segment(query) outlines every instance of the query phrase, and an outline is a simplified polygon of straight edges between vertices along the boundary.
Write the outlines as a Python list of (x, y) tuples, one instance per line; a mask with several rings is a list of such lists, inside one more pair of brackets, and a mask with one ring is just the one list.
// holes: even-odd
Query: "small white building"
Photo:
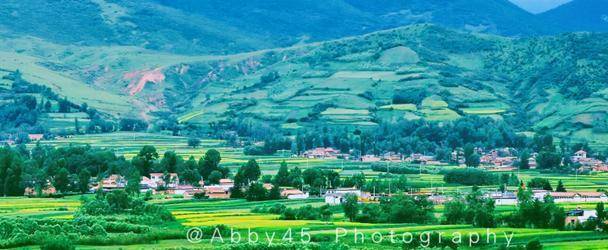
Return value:
[(585, 202), (608, 202), (608, 197), (605, 193), (601, 192), (578, 192), (579, 195), (581, 200)]
[(345, 194), (339, 194), (333, 193), (335, 194), (326, 194), (325, 197), (325, 203), (329, 205), (338, 205), (342, 204), (345, 200)]
[(342, 204), (345, 200), (345, 196), (348, 194), (352, 194), (358, 196), (356, 197), (361, 197), (363, 193), (362, 192), (361, 190), (354, 188), (340, 188), (336, 189), (332, 189), (328, 190), (327, 191), (325, 195), (325, 203), (331, 205), (337, 205)]
[(575, 209), (577, 210), (572, 210), (567, 213), (567, 215), (565, 223), (567, 225), (574, 225), (578, 223), (582, 224), (583, 223), (587, 222), (588, 220), (597, 218), (597, 215), (595, 210), (587, 210)]
[(517, 197), (515, 193), (511, 192), (494, 192), (486, 194), (486, 197), (491, 198), (495, 201), (495, 205), (513, 205), (517, 204)]
[(297, 189), (285, 189), (281, 191), (281, 197), (283, 197), (289, 199), (307, 199), (309, 198), (309, 194), (307, 193), (305, 193)]

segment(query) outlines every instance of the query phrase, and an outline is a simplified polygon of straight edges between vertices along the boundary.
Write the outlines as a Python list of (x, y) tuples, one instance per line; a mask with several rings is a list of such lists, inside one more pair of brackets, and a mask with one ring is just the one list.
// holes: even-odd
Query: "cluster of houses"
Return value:
[(427, 164), (441, 165), (443, 163), (436, 161), (434, 156), (429, 155), (417, 154), (412, 154), (408, 156), (401, 154), (402, 153), (388, 152), (380, 155), (366, 154), (359, 157), (355, 157), (350, 153), (343, 153), (339, 150), (329, 147), (326, 148), (320, 147), (312, 149), (303, 152), (300, 157), (312, 159), (341, 159), (365, 162), (378, 162), (382, 161), (397, 162), (414, 162), (418, 163)]
[[(608, 202), (608, 197), (605, 193), (599, 192), (553, 192), (541, 190), (533, 190), (533, 198), (542, 200), (546, 195), (551, 195), (556, 203), (581, 202), (597, 203), (602, 202)], [(364, 192), (355, 188), (341, 188), (337, 189), (327, 190), (324, 196), (326, 205), (339, 205), (345, 202), (347, 195), (352, 194), (358, 196), (358, 202), (363, 203), (378, 202), (380, 198), (387, 195), (375, 195), (368, 192)], [(577, 209), (568, 211), (566, 215), (565, 224), (568, 226), (574, 226), (597, 218), (596, 210), (584, 210), (577, 208)], [(489, 192), (484, 194), (484, 197), (494, 199), (496, 205), (517, 205), (517, 194), (514, 192)], [(452, 199), (451, 196), (436, 194), (429, 192), (417, 192), (415, 193), (406, 193), (406, 195), (419, 196), (425, 196), (436, 205), (444, 204)]]
[[(197, 194), (202, 193), (206, 197), (210, 199), (229, 199), (231, 195), (231, 191), (234, 186), (234, 181), (230, 179), (220, 179), (218, 184), (206, 185), (202, 179), (196, 186), (182, 183), (176, 173), (169, 173), (167, 176), (162, 173), (151, 173), (149, 177), (143, 176), (139, 182), (140, 193), (151, 192), (154, 194), (175, 195), (179, 195), (186, 199), (191, 199)], [(106, 192), (126, 188), (128, 183), (127, 179), (121, 175), (113, 174), (99, 181), (92, 179), (89, 192), (96, 192), (100, 189)], [(309, 194), (298, 189), (285, 187), (281, 189), (281, 197), (288, 199), (305, 199), (309, 198)], [(37, 191), (32, 188), (25, 188), (24, 196), (34, 196), (39, 192), (44, 196), (56, 195), (57, 191), (49, 181), (43, 190)], [(273, 188), (273, 184), (264, 184), (263, 186), (268, 190)]]

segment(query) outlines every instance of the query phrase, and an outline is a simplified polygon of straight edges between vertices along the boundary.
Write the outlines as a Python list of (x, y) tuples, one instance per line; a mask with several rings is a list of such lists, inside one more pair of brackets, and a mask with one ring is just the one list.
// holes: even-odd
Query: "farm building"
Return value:
[(206, 186), (204, 187), (205, 193), (209, 199), (229, 199), (231, 194), (230, 189), (222, 186), (216, 185), (212, 185), (214, 186)]
[(381, 158), (377, 156), (373, 155), (364, 155), (362, 156), (361, 157), (361, 161), (364, 162), (377, 162), (381, 160)]
[(304, 157), (314, 159), (312, 158), (323, 159), (337, 159), (340, 154), (340, 151), (332, 148), (327, 147), (329, 148), (317, 148), (305, 151), (302, 155)]
[(47, 196), (52, 195), (56, 193), (56, 190), (54, 186), (53, 186), (49, 183), (45, 188), (41, 190), (41, 193), (40, 193), (34, 188), (29, 187), (25, 188), (24, 195), (27, 196)]
[(108, 191), (118, 189), (123, 189), (126, 187), (127, 181), (123, 176), (114, 174), (103, 179), (98, 183), (93, 184), (92, 190), (97, 190), (101, 187), (104, 191)]
[(150, 180), (154, 182), (159, 186), (165, 186), (168, 188), (176, 188), (179, 184), (179, 178), (177, 174), (175, 173), (169, 173), (168, 182), (170, 183), (165, 184), (165, 174), (163, 173), (150, 173)]
[(572, 202), (608, 202), (608, 197), (605, 193), (599, 192), (559, 192), (539, 191), (534, 192), (534, 198), (541, 200), (547, 195), (549, 195), (554, 198), (555, 203)]
[(589, 220), (592, 220), (598, 217), (595, 210), (586, 210), (576, 209), (568, 212), (566, 218), (565, 224), (570, 226), (584, 223)]
[(229, 188), (227, 189), (234, 187), (234, 181), (230, 179), (220, 179), (219, 182), (219, 186), (226, 188)]
[(295, 189), (283, 189), (281, 192), (281, 197), (289, 199), (305, 199), (309, 198), (309, 194), (307, 193), (302, 192), (301, 190)]
[(325, 195), (325, 203), (331, 205), (338, 205), (345, 201), (345, 196), (348, 194), (352, 194), (358, 196), (356, 197), (361, 197), (363, 193), (362, 192), (361, 190), (354, 188), (339, 188), (337, 189), (333, 189), (327, 190), (326, 194)]
[(496, 205), (513, 205), (517, 204), (517, 197), (515, 193), (513, 192), (492, 192), (484, 195), (485, 197), (492, 198), (495, 202)]
[(42, 134), (28, 134), (28, 136), (29, 140), (34, 141), (39, 141), (44, 139), (44, 135)]

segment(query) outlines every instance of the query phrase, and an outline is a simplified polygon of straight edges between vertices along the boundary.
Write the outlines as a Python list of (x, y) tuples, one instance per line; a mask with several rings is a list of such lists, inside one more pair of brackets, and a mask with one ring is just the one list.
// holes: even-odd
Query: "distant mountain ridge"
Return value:
[(456, 29), (518, 37), (572, 31), (608, 31), (602, 20), (607, 0), (577, 0), (541, 15), (530, 14), (507, 0), (375, 0), (253, 0), (249, 1), (229, 0), (5, 0), (0, 2), (0, 36), (34, 36), (57, 44), (94, 46), (103, 45), (135, 46), (152, 50), (190, 55), (211, 54), (227, 54), (288, 46), (300, 43), (334, 39), (413, 24), (430, 23)]
[(602, 32), (608, 32), (608, 0), (575, 0), (541, 14), (538, 16), (548, 25), (553, 25), (554, 29), (559, 32), (574, 32), (579, 31)]

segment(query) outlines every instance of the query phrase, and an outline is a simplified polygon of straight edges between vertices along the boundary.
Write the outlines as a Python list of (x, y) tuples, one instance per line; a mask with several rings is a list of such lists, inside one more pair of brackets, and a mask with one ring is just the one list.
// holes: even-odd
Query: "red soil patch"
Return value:
[(142, 91), (148, 82), (159, 84), (165, 80), (165, 76), (162, 72), (162, 68), (156, 68), (158, 69), (128, 72), (123, 75), (123, 79), (130, 80), (130, 84), (127, 86), (127, 90), (130, 95), (133, 96)]

